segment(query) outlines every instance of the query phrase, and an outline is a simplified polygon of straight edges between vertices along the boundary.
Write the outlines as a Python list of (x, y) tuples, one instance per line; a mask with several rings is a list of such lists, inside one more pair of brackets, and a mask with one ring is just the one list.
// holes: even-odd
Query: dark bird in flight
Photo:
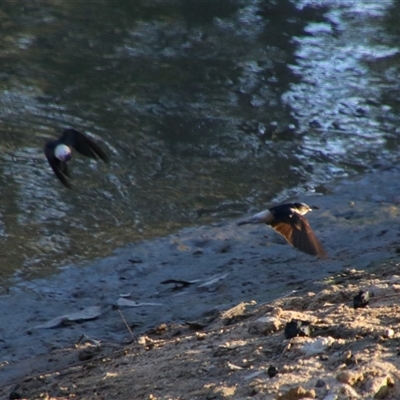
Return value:
[(258, 213), (246, 220), (239, 221), (238, 225), (254, 223), (265, 223), (270, 226), (287, 240), (287, 242), (305, 253), (323, 258), (327, 257), (327, 254), (319, 241), (316, 237), (304, 215), (313, 209), (304, 203), (292, 203), (279, 205)]
[(104, 151), (91, 139), (85, 135), (74, 129), (70, 128), (64, 130), (62, 136), (55, 140), (48, 141), (43, 148), (48, 161), (56, 176), (66, 187), (71, 188), (70, 177), (67, 164), (72, 158), (72, 147), (81, 154), (94, 159), (101, 159), (108, 164), (108, 157)]

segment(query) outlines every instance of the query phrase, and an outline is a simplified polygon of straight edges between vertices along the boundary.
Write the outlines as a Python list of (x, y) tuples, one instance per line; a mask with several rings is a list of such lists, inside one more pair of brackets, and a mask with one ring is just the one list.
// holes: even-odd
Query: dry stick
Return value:
[(125, 324), (125, 325), (130, 333), (133, 340), (135, 338), (133, 333), (129, 326), (120, 309), (118, 307), (118, 310), (122, 319)]
[(370, 301), (384, 299), (394, 297), (399, 297), (400, 295), (400, 293), (396, 293), (398, 294), (385, 295), (379, 296), (371, 296), (369, 300)]
[(372, 303), (376, 301), (381, 300), (392, 298), (395, 298), (400, 296), (400, 293), (396, 294), (386, 295), (379, 296), (375, 296), (373, 295), (369, 298), (368, 303)]

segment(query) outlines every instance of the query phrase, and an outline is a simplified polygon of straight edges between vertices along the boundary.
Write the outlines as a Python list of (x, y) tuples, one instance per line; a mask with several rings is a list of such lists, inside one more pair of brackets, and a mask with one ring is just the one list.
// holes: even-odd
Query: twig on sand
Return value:
[(120, 309), (118, 307), (118, 312), (119, 312), (122, 319), (129, 332), (131, 335), (132, 339), (135, 339), (135, 337), (127, 322)]

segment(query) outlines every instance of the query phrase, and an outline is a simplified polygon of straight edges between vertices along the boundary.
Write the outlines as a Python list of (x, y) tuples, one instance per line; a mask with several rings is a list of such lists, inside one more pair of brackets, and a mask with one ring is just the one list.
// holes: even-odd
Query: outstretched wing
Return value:
[(74, 148), (80, 153), (85, 156), (95, 159), (99, 158), (108, 163), (109, 159), (107, 155), (100, 147), (100, 146), (91, 139), (85, 135), (74, 129), (69, 128), (64, 130), (63, 134), (60, 139), (66, 145)]
[(58, 158), (55, 157), (54, 152), (54, 147), (55, 147), (53, 142), (46, 143), (44, 148), (44, 152), (49, 163), (52, 169), (57, 177), (66, 187), (70, 188), (72, 187), (69, 180), (69, 173), (67, 165), (65, 162), (61, 162)]
[(318, 256), (325, 259), (327, 255), (322, 245), (316, 237), (309, 224), (306, 218), (299, 214), (295, 213), (282, 220), (274, 221), (269, 225), (283, 236), (292, 245), (298, 249), (308, 254)]

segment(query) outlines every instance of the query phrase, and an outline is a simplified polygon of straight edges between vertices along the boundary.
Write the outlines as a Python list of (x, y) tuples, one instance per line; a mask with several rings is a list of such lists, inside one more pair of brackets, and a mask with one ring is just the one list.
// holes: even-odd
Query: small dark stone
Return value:
[(286, 339), (290, 339), (294, 337), (301, 336), (310, 336), (311, 334), (311, 329), (310, 322), (301, 320), (293, 319), (291, 321), (287, 323), (285, 327), (284, 332)]
[(78, 353), (78, 357), (79, 361), (85, 361), (89, 360), (94, 357), (95, 353), (89, 350), (85, 349)]
[(143, 261), (141, 259), (137, 258), (131, 258), (133, 259), (128, 259), (128, 261), (134, 264), (138, 263), (142, 263)]
[(360, 291), (353, 299), (353, 303), (354, 309), (361, 308), (363, 308), (367, 306), (369, 302), (371, 296), (370, 292), (366, 291)]
[(313, 120), (309, 122), (310, 127), (318, 128), (322, 128), (320, 127), (322, 126), (320, 122), (316, 120)]
[(315, 385), (315, 387), (324, 387), (326, 384), (324, 380), (320, 379), (318, 379)]
[(216, 249), (216, 252), (222, 253), (226, 253), (230, 251), (231, 249), (231, 245), (229, 243), (225, 243), (223, 244)]
[(268, 376), (271, 378), (272, 378), (277, 375), (278, 371), (277, 367), (276, 367), (272, 365), (270, 365), (267, 371)]
[(12, 391), (14, 392), (11, 392), (9, 396), (9, 400), (23, 399), (22, 398), (22, 397), (18, 392)]

